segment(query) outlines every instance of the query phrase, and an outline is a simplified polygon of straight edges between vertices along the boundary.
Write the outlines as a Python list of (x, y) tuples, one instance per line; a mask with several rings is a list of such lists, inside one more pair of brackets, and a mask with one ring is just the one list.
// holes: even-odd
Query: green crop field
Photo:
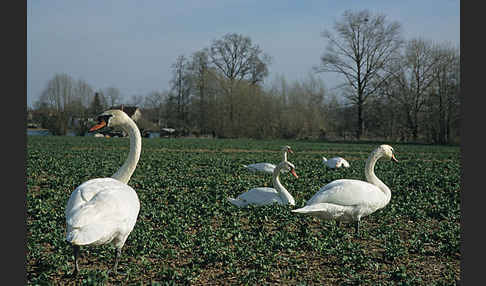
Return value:
[[(391, 201), (386, 207), (362, 219), (359, 237), (355, 236), (353, 225), (322, 221), (316, 218), (292, 213), (291, 209), (300, 207), (322, 186), (336, 179), (347, 178), (364, 180), (364, 164), (369, 154), (378, 144), (327, 143), (277, 140), (143, 139), (140, 161), (129, 183), (137, 191), (141, 204), (138, 220), (123, 249), (119, 267), (125, 274), (111, 275), (106, 272), (112, 267), (115, 255), (113, 245), (81, 247), (80, 272), (76, 279), (69, 277), (73, 269), (72, 249), (65, 239), (65, 224), (64, 209), (71, 192), (84, 181), (98, 177), (109, 177), (122, 165), (128, 153), (129, 141), (125, 138), (29, 136), (27, 140), (26, 198), (27, 246), (26, 259), (27, 281), (29, 285), (177, 285), (232, 284), (261, 285), (266, 284), (323, 285), (455, 285), (460, 279), (461, 242), (460, 228), (461, 156), (460, 147), (398, 144), (393, 144), (399, 163), (382, 159), (376, 163), (375, 173), (392, 191)], [(282, 145), (290, 145), (294, 151), (287, 159), (296, 166), (298, 179), (288, 174), (281, 174), (281, 182), (295, 198), (296, 206), (270, 206), (239, 209), (228, 202), (226, 197), (234, 197), (254, 187), (271, 186), (271, 176), (250, 173), (241, 165), (259, 162), (280, 163)], [(324, 169), (322, 157), (342, 156), (351, 163), (351, 168), (335, 170)]]

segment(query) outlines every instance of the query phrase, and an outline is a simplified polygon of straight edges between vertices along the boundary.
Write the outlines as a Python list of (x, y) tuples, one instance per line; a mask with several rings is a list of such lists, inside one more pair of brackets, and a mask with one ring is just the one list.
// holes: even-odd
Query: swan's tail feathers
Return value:
[(88, 225), (90, 226), (85, 226), (81, 228), (73, 228), (69, 230), (66, 234), (66, 241), (72, 244), (79, 245), (86, 245), (91, 244), (97, 241), (101, 238), (105, 236), (104, 227), (99, 225)]
[(242, 208), (240, 207), (244, 207), (249, 204), (247, 204), (247, 203), (241, 200), (232, 198), (227, 198), (229, 202), (236, 206)]
[(292, 212), (304, 213), (317, 212), (325, 210), (327, 210), (330, 208), (339, 207), (337, 208), (342, 207), (335, 204), (329, 203), (319, 203), (315, 204), (310, 204), (305, 206), (301, 208), (292, 210)]
[(346, 206), (342, 206), (330, 203), (319, 203), (317, 204), (307, 205), (301, 208), (292, 210), (290, 211), (297, 213), (305, 214), (318, 217), (322, 219), (330, 220), (335, 219), (342, 217), (345, 211)]

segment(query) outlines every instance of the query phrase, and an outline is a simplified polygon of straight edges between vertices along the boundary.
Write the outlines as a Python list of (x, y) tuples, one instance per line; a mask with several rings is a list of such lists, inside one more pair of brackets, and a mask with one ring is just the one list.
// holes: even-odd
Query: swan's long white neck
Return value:
[(137, 164), (140, 157), (141, 149), (141, 135), (139, 130), (137, 126), (134, 121), (130, 119), (122, 127), (123, 130), (128, 133), (130, 141), (130, 150), (127, 158), (124, 163), (111, 177), (120, 181), (127, 184), (131, 177), (135, 169)]
[(283, 153), (283, 161), (287, 161), (287, 152), (286, 149)]
[(379, 159), (383, 156), (383, 152), (378, 152), (378, 150), (374, 150), (370, 155), (366, 162), (365, 168), (365, 172), (366, 180), (370, 183), (376, 186), (381, 190), (382, 190), (385, 195), (386, 199), (384, 203), (387, 205), (391, 198), (391, 192), (389, 188), (375, 175), (374, 170), (375, 165), (378, 160)]
[(287, 203), (291, 205), (295, 205), (295, 201), (293, 197), (281, 183), (279, 179), (280, 171), (284, 165), (283, 164), (279, 164), (275, 169), (273, 173), (273, 179), (272, 177), (274, 187), (278, 192), (284, 203)]

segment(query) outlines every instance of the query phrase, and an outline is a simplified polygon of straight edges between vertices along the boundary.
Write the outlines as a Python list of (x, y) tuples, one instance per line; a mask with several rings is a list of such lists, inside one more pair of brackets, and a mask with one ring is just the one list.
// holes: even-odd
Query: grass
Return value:
[[(73, 267), (73, 258), (70, 246), (64, 241), (65, 229), (64, 209), (71, 192), (81, 183), (92, 178), (111, 176), (123, 162), (128, 153), (128, 140), (124, 138), (29, 136), (27, 143), (26, 197), (27, 219), (27, 281), (29, 285), (69, 284), (92, 285), (129, 285), (232, 284), (355, 285), (454, 285), (460, 280), (460, 181), (461, 165), (460, 148), (451, 146), (409, 145), (391, 144), (397, 152), (398, 164), (383, 160), (377, 163), (375, 173), (392, 191), (391, 201), (386, 207), (362, 219), (359, 237), (355, 237), (352, 225), (342, 224), (339, 228), (333, 223), (291, 213), (291, 206), (268, 206), (257, 208), (238, 209), (225, 200), (256, 186), (271, 186), (270, 176), (249, 173), (240, 165), (258, 162), (278, 163), (281, 158), (280, 147), (289, 144), (295, 152), (288, 159), (295, 165), (299, 179), (282, 174), (281, 181), (295, 198), (298, 208), (321, 187), (332, 180), (343, 178), (364, 179), (364, 163), (369, 154), (378, 144), (352, 144), (273, 140), (143, 139), (140, 161), (129, 183), (138, 193), (141, 203), (138, 220), (123, 249), (119, 267), (127, 274), (111, 276), (106, 273), (114, 261), (114, 246), (81, 247), (80, 275), (76, 280), (68, 277)], [(350, 162), (351, 168), (338, 170), (324, 169), (320, 157), (342, 156)]]

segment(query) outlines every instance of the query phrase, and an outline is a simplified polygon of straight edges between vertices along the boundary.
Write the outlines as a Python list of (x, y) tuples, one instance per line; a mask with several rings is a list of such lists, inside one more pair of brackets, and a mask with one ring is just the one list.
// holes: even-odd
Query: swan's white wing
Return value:
[(339, 179), (341, 180), (336, 180), (324, 186), (312, 197), (306, 202), (306, 205), (311, 205), (321, 203), (330, 203), (343, 206), (360, 205), (365, 205), (374, 204), (383, 200), (385, 195), (379, 188), (374, 185), (364, 181), (348, 179)]
[(335, 166), (338, 167), (347, 167), (345, 168), (349, 167), (349, 164), (344, 158), (340, 157), (335, 157), (330, 160), (333, 160)]
[(69, 200), (65, 211), (67, 227), (66, 239), (71, 242), (79, 245), (103, 243), (111, 241), (116, 235), (128, 235), (132, 230), (137, 218), (140, 206), (137, 194), (131, 187), (117, 180), (110, 178), (102, 178), (87, 181), (74, 190)]
[(350, 165), (348, 161), (347, 161), (343, 158), (341, 158), (342, 162), (342, 166), (346, 168), (350, 167)]
[(256, 164), (251, 164), (246, 166), (247, 169), (251, 171), (258, 171), (268, 173), (273, 173), (273, 172), (276, 167), (276, 165), (269, 163), (254, 163)]
[(237, 198), (238, 200), (243, 201), (249, 204), (259, 205), (263, 205), (275, 203), (275, 202), (280, 203), (281, 199), (278, 193), (274, 188), (266, 187), (260, 187), (258, 188), (254, 188), (244, 193), (240, 194)]

